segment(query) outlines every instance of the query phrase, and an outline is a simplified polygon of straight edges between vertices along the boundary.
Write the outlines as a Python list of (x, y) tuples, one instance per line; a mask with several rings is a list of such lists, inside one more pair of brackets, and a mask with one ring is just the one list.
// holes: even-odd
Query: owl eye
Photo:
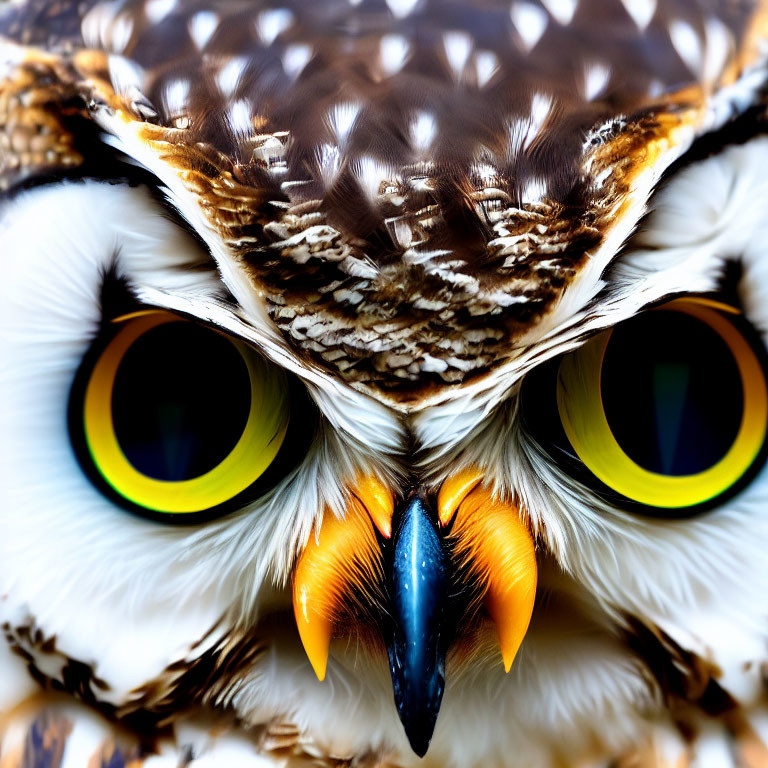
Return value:
[(98, 487), (128, 508), (145, 514), (186, 516), (230, 510), (233, 501), (242, 500), (279, 457), (286, 441), (290, 415), (289, 388), (284, 372), (267, 363), (244, 343), (166, 311), (146, 310), (119, 317), (110, 324), (110, 332), (93, 344), (76, 377), (70, 400), (70, 435), (81, 465)]
[[(765, 351), (757, 335), (734, 308), (706, 299), (685, 297), (655, 308), (596, 336), (574, 352), (564, 356), (551, 368), (526, 381), (523, 388), (523, 415), (533, 434), (569, 472), (607, 497), (626, 506), (639, 506), (654, 514), (684, 516), (707, 508), (742, 489), (765, 462), (768, 418), (768, 394)], [(543, 390), (554, 400), (554, 417), (541, 417)]]

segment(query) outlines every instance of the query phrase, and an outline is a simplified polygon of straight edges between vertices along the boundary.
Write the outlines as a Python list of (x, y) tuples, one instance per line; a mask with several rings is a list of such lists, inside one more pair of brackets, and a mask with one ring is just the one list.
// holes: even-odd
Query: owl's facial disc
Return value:
[(310, 540), (296, 567), (293, 591), (294, 610), (301, 639), (318, 679), (324, 680), (333, 628), (348, 614), (359, 615), (358, 609), (376, 616), (387, 650), (397, 711), (414, 752), (422, 757), (427, 751), (437, 719), (444, 688), (446, 651), (466, 625), (465, 617), (481, 603), (496, 625), (505, 671), (509, 671), (530, 622), (536, 593), (537, 569), (532, 536), (515, 505), (496, 500), (481, 484), (483, 475), (470, 468), (445, 481), (434, 505), (422, 490), (413, 490), (397, 508), (391, 492), (371, 477), (359, 479), (343, 521), (327, 511), (317, 536)]

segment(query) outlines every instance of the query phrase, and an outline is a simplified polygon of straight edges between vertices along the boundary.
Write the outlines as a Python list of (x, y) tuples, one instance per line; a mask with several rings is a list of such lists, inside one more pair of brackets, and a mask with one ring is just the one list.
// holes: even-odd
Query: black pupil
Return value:
[(137, 471), (156, 480), (180, 481), (198, 477), (215, 468), (230, 454), (243, 432), (250, 409), (251, 390), (248, 369), (240, 353), (232, 343), (220, 334), (189, 322), (177, 321), (150, 330), (134, 342), (123, 357), (116, 374), (112, 398), (112, 414), (116, 438), (126, 458)]
[(680, 312), (659, 310), (646, 313), (616, 327), (606, 348), (601, 381), (603, 405), (608, 423), (618, 443), (630, 458), (646, 470), (673, 476), (696, 474), (711, 467), (724, 457), (736, 438), (743, 413), (743, 394), (740, 373), (726, 342), (704, 323)]

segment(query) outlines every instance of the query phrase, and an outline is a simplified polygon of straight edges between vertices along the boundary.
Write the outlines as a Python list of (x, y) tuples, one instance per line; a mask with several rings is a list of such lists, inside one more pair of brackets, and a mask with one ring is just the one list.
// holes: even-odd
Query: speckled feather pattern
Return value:
[[(643, 172), (686, 146), (692, 134), (712, 124), (709, 101), (761, 59), (758, 41), (767, 14), (758, 2), (719, 3), (636, 0), (471, 3), (383, 0), (239, 4), (132, 0), (126, 3), (30, 3), (8, 11), (0, 29), (18, 41), (61, 53), (72, 68), (65, 88), (75, 83), (93, 110), (99, 103), (139, 126), (138, 140), (175, 172), (264, 298), (267, 311), (294, 350), (357, 386), (407, 404), (418, 401), (444, 385), (460, 385), (484, 375), (515, 356), (517, 348), (544, 332), (566, 289), (586, 275), (592, 258), (619, 223), (628, 231), (641, 211), (628, 205)], [(28, 150), (5, 165), (37, 164)]]

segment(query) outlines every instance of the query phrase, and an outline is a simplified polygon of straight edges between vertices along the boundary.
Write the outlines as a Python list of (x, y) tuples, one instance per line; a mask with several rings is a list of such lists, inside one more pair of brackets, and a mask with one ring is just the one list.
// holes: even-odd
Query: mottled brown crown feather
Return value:
[(274, 2), (131, 0), (120, 3), (24, 3), (6, 12), (0, 32), (23, 44), (57, 52), (73, 73), (71, 82), (96, 116), (110, 115), (110, 129), (124, 132), (178, 182), (190, 205), (198, 207), (265, 302), (268, 313), (289, 344), (314, 362), (368, 391), (384, 391), (403, 403), (439, 386), (462, 384), (513, 358), (520, 348), (556, 324), (556, 309), (565, 292), (580, 282), (593, 284), (642, 213), (645, 199), (664, 168), (698, 136), (754, 102), (764, 76), (761, 44), (767, 20), (765, 4), (755, 1), (629, 0), (331, 0)]

